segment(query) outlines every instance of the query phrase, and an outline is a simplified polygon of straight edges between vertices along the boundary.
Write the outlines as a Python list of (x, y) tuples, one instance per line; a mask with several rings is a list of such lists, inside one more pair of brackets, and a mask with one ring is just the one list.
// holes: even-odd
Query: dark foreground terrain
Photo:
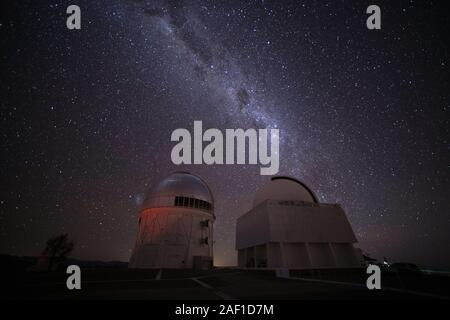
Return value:
[(209, 271), (175, 270), (171, 269), (157, 270), (137, 270), (122, 268), (82, 268), (82, 290), (68, 290), (66, 286), (67, 276), (64, 271), (48, 272), (11, 272), (6, 292), (7, 298), (14, 299), (177, 299), (209, 299), (238, 299), (371, 299), (450, 299), (450, 277), (443, 275), (382, 275), (382, 290), (368, 290), (365, 285), (367, 276), (362, 269), (344, 272), (335, 270), (302, 272), (291, 271), (290, 278), (277, 278), (273, 271), (242, 270), (230, 268), (216, 269)]

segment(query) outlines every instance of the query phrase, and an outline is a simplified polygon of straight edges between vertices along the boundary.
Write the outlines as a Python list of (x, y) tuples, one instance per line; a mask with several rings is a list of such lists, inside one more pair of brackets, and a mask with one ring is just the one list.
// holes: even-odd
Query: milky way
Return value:
[(38, 255), (49, 236), (66, 231), (76, 242), (75, 256), (85, 259), (128, 260), (135, 240), (139, 205), (148, 187), (174, 171), (184, 170), (197, 174), (209, 183), (216, 199), (215, 262), (220, 265), (235, 263), (234, 236), (236, 218), (250, 209), (254, 193), (269, 178), (259, 175), (259, 165), (173, 166), (170, 157), (172, 131), (178, 128), (192, 129), (194, 120), (202, 120), (205, 128), (280, 128), (280, 174), (296, 177), (312, 188), (322, 202), (339, 203), (343, 206), (364, 252), (378, 258), (386, 257), (393, 261), (406, 260), (429, 266), (450, 267), (450, 257), (441, 253), (450, 251), (450, 205), (448, 201), (450, 176), (449, 103), (449, 46), (446, 33), (450, 26), (449, 20), (440, 4), (411, 1), (378, 1), (382, 11), (382, 30), (370, 31), (365, 26), (367, 3), (350, 3), (346, 1), (207, 1), (76, 1), (82, 12), (82, 30), (67, 31), (65, 18), (68, 1), (3, 5), (0, 32), (2, 73), (0, 122), (2, 142), (0, 222), (0, 252), (23, 255)]
[[(277, 127), (275, 117), (270, 115), (262, 88), (258, 88), (258, 81), (240, 68), (238, 60), (228, 51), (226, 46), (217, 41), (213, 33), (209, 31), (209, 27), (199, 19), (196, 12), (209, 15), (210, 11), (207, 7), (195, 2), (187, 3), (156, 1), (149, 2), (143, 1), (135, 1), (135, 12), (142, 13), (144, 22), (149, 16), (150, 29), (156, 31), (156, 36), (162, 40), (163, 44), (170, 48), (173, 54), (177, 56), (180, 61), (171, 62), (184, 64), (183, 74), (187, 74), (189, 79), (207, 90), (211, 98), (217, 102), (210, 107), (217, 112), (224, 113), (231, 118), (234, 125), (249, 123), (254, 127)], [(178, 72), (173, 76), (180, 76)]]

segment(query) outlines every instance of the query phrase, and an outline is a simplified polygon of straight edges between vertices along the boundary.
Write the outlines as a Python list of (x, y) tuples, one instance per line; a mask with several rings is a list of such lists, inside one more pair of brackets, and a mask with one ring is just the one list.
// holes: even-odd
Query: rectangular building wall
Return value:
[(255, 247), (255, 267), (260, 268), (267, 268), (267, 247), (264, 243), (264, 245), (260, 245)]
[(305, 243), (282, 243), (282, 249), (284, 261), (284, 266), (291, 268), (307, 268), (311, 266), (310, 258), (308, 252), (307, 247)]
[[(281, 205), (273, 201), (268, 204), (266, 208), (268, 215), (269, 232), (267, 242), (323, 243), (353, 243), (357, 242), (356, 238), (343, 210), (338, 206), (321, 205), (319, 206), (295, 206)], [(254, 213), (259, 216), (259, 211), (264, 212), (263, 208), (258, 208), (258, 212)]]
[(281, 246), (279, 242), (275, 243), (268, 243), (267, 246), (267, 255), (268, 259), (267, 264), (268, 262), (268, 268), (276, 268), (283, 267), (282, 254), (281, 250)]
[(360, 264), (359, 260), (356, 255), (355, 249), (352, 244), (344, 243), (332, 243), (331, 246), (336, 261), (336, 265), (339, 267), (358, 267)]
[(263, 244), (268, 243), (270, 235), (268, 218), (267, 213), (266, 207), (264, 205), (260, 205), (237, 219), (236, 230), (236, 249), (241, 249)]
[(246, 258), (245, 267), (250, 268), (255, 268), (256, 264), (255, 257), (255, 247), (250, 247), (246, 249)]
[(311, 267), (316, 268), (320, 268), (335, 267), (336, 265), (333, 254), (330, 247), (329, 243), (308, 243), (308, 249), (311, 260)]
[(246, 250), (248, 249), (242, 249), (238, 250), (238, 266), (242, 268), (244, 268), (246, 265)]

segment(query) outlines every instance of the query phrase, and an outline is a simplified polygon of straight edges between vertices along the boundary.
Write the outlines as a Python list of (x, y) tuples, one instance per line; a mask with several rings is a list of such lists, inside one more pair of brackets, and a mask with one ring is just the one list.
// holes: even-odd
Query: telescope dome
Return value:
[(214, 201), (212, 193), (207, 184), (199, 177), (188, 172), (174, 172), (162, 180), (151, 187), (148, 191), (145, 197), (142, 208), (143, 209), (162, 206), (173, 206), (176, 197), (191, 198), (204, 201), (212, 205)]
[(255, 196), (253, 203), (253, 207), (255, 207), (261, 203), (267, 200), (277, 200), (296, 201), (300, 201), (314, 203), (319, 203), (315, 195), (305, 184), (298, 180), (290, 177), (278, 176), (271, 178), (271, 181), (258, 190)]

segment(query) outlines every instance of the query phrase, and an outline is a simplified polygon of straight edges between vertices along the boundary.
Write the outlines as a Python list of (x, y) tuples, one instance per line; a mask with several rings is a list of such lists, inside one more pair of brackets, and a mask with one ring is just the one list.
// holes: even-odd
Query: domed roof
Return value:
[(309, 202), (314, 203), (318, 202), (316, 197), (312, 191), (303, 183), (296, 179), (288, 177), (279, 176), (271, 178), (271, 181), (258, 190), (254, 198), (253, 207), (255, 207), (266, 200), (276, 200), (299, 201)]
[(142, 208), (148, 208), (153, 207), (158, 203), (162, 204), (169, 201), (167, 204), (173, 203), (175, 197), (186, 197), (193, 198), (205, 201), (211, 204), (214, 202), (212, 193), (207, 184), (199, 177), (188, 172), (174, 172), (162, 180), (151, 187), (148, 191), (145, 197)]

